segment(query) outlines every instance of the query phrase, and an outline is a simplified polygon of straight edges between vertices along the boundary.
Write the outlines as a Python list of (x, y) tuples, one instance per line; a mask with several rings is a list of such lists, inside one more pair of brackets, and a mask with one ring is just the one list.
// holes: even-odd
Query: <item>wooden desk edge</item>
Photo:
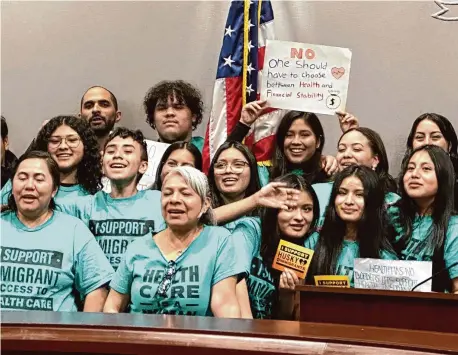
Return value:
[(78, 345), (84, 348), (109, 343), (115, 346), (121, 346), (126, 344), (223, 349), (246, 350), (255, 349), (259, 351), (274, 352), (279, 348), (286, 348), (293, 353), (307, 349), (311, 350), (332, 345), (354, 345), (360, 347), (375, 347), (422, 351), (458, 353), (458, 335), (454, 334), (403, 330), (383, 328), (347, 326), (313, 323), (300, 323), (301, 329), (301, 335), (270, 334), (263, 332), (226, 332), (196, 330), (188, 329), (139, 328), (107, 326), (69, 325), (62, 326), (56, 325), (26, 325), (2, 324), (2, 350), (25, 350), (29, 347), (24, 341), (34, 343), (45, 342), (54, 349), (68, 349), (70, 343), (72, 348)]
[(440, 293), (428, 292), (402, 291), (380, 290), (367, 289), (345, 288), (324, 287), (305, 285), (300, 285), (302, 286), (297, 286), (296, 291), (302, 292), (325, 293), (345, 294), (360, 295), (385, 296), (393, 297), (397, 297), (418, 298), (432, 300), (443, 300), (458, 301), (458, 295), (452, 294)]

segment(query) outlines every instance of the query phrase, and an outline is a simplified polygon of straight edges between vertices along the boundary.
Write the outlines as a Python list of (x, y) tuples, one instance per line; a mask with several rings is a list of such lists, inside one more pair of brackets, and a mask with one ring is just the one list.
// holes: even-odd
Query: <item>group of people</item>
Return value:
[[(454, 128), (448, 119), (438, 114), (426, 113), (415, 120), (408, 138), (400, 175), (395, 179), (389, 174), (387, 154), (381, 137), (370, 128), (361, 127), (358, 118), (344, 112), (337, 113), (342, 132), (334, 156), (323, 156), (325, 133), (318, 117), (311, 112), (288, 111), (278, 125), (271, 167), (259, 166), (253, 154), (242, 142), (251, 125), (268, 107), (265, 101), (249, 102), (242, 110), (240, 121), (214, 155), (207, 175), (202, 172), (202, 137), (192, 137), (192, 132), (203, 120), (203, 107), (200, 92), (188, 83), (181, 81), (164, 81), (150, 89), (143, 100), (147, 121), (158, 133), (160, 142), (170, 143), (159, 164), (154, 185), (150, 190), (138, 190), (137, 185), (148, 166), (147, 148), (142, 131), (115, 126), (122, 117), (115, 94), (98, 85), (89, 89), (82, 96), (79, 116), (56, 116), (45, 123), (25, 153), (15, 162), (8, 150), (7, 123), (2, 116), (2, 185), (0, 306), (6, 310), (33, 310), (143, 313), (277, 319), (295, 319), (297, 311), (296, 285), (314, 283), (314, 275), (347, 275), (352, 286), (355, 258), (432, 261), (433, 273), (447, 269), (432, 280), (433, 292), (458, 292), (458, 235), (457, 199), (458, 141)], [(278, 271), (271, 266), (281, 239), (315, 250), (307, 275), (303, 281), (292, 270)], [(102, 179), (110, 180), (111, 192), (102, 191)]]

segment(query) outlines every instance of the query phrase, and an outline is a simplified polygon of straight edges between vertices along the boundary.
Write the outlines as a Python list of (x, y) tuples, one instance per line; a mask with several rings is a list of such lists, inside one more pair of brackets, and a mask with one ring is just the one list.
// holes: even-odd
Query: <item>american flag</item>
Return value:
[[(213, 95), (213, 101), (211, 115), (208, 123), (203, 151), (204, 171), (208, 172), (210, 162), (219, 146), (226, 141), (228, 134), (232, 131), (239, 120), (242, 107), (248, 102), (255, 101), (259, 96), (259, 90), (262, 76), (266, 39), (275, 39), (273, 22), (274, 18), (271, 2), (266, 0), (245, 0), (243, 1), (232, 1), (230, 7), (224, 33), (222, 47), (220, 53)], [(259, 163), (269, 165), (276, 130), (282, 110), (269, 110), (253, 124), (248, 135), (245, 140), (245, 144), (250, 147)]]

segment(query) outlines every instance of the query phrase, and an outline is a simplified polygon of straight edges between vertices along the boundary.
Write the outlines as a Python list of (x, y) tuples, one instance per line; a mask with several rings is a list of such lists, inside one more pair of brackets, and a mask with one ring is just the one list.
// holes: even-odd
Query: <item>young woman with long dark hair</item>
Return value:
[[(378, 174), (379, 181), (385, 194), (385, 203), (387, 206), (391, 205), (399, 199), (399, 196), (395, 193), (397, 189), (395, 181), (389, 173), (389, 165), (386, 150), (383, 142), (378, 133), (369, 128), (363, 127), (359, 127), (350, 129), (343, 133), (337, 144), (337, 153), (336, 157), (338, 165), (338, 170), (341, 171), (354, 164), (368, 167)], [(320, 213), (321, 219), (320, 224), (322, 224), (326, 209), (331, 200), (330, 197), (334, 182), (328, 182), (312, 185), (319, 199), (320, 205)]]
[(352, 286), (353, 284), (353, 271), (355, 258), (397, 259), (396, 255), (389, 242), (389, 231), (386, 226), (388, 219), (384, 204), (385, 194), (379, 175), (370, 168), (361, 165), (350, 165), (336, 175), (331, 194), (330, 203), (327, 208), (324, 223), (319, 233), (315, 233), (305, 242), (305, 246), (315, 251), (307, 276), (307, 282), (314, 284), (313, 277), (317, 275), (348, 275)]
[(455, 212), (458, 208), (458, 139), (454, 128), (450, 121), (445, 117), (439, 114), (433, 113), (425, 113), (421, 115), (414, 121), (406, 143), (406, 152), (404, 160), (408, 158), (413, 150), (421, 146), (429, 144), (438, 146), (448, 153), (449, 156), (453, 165), (455, 176), (455, 193), (454, 204)]
[(293, 318), (294, 304), (288, 294), (284, 295), (279, 293), (280, 272), (272, 269), (272, 263), (279, 243), (282, 239), (301, 246), (315, 228), (319, 209), (317, 197), (310, 185), (300, 176), (290, 173), (273, 181), (284, 183), (288, 188), (297, 190), (298, 195), (297, 204), (286, 209), (267, 208), (260, 223), (258, 218), (247, 217), (240, 220), (232, 232), (232, 237), (237, 246), (238, 253), (249, 272), (248, 283), (248, 291), (253, 318), (284, 318), (289, 319)]
[[(404, 260), (433, 261), (433, 274), (458, 261), (458, 218), (453, 211), (453, 200), (449, 197), (453, 195), (455, 185), (454, 168), (448, 154), (440, 146), (426, 145), (413, 150), (404, 164), (402, 171), (400, 189), (401, 200), (396, 204), (399, 209), (399, 217), (396, 224), (399, 235), (395, 248)], [(433, 291), (440, 292), (446, 291), (458, 293), (458, 265), (443, 273), (433, 279), (432, 284)]]

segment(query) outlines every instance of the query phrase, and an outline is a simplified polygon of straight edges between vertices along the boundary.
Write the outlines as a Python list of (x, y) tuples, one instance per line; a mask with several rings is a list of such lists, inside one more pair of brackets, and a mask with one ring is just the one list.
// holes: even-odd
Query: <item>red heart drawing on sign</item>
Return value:
[(339, 79), (345, 74), (345, 69), (343, 67), (337, 68), (338, 67), (333, 67), (331, 70), (331, 74), (332, 74), (334, 78)]

